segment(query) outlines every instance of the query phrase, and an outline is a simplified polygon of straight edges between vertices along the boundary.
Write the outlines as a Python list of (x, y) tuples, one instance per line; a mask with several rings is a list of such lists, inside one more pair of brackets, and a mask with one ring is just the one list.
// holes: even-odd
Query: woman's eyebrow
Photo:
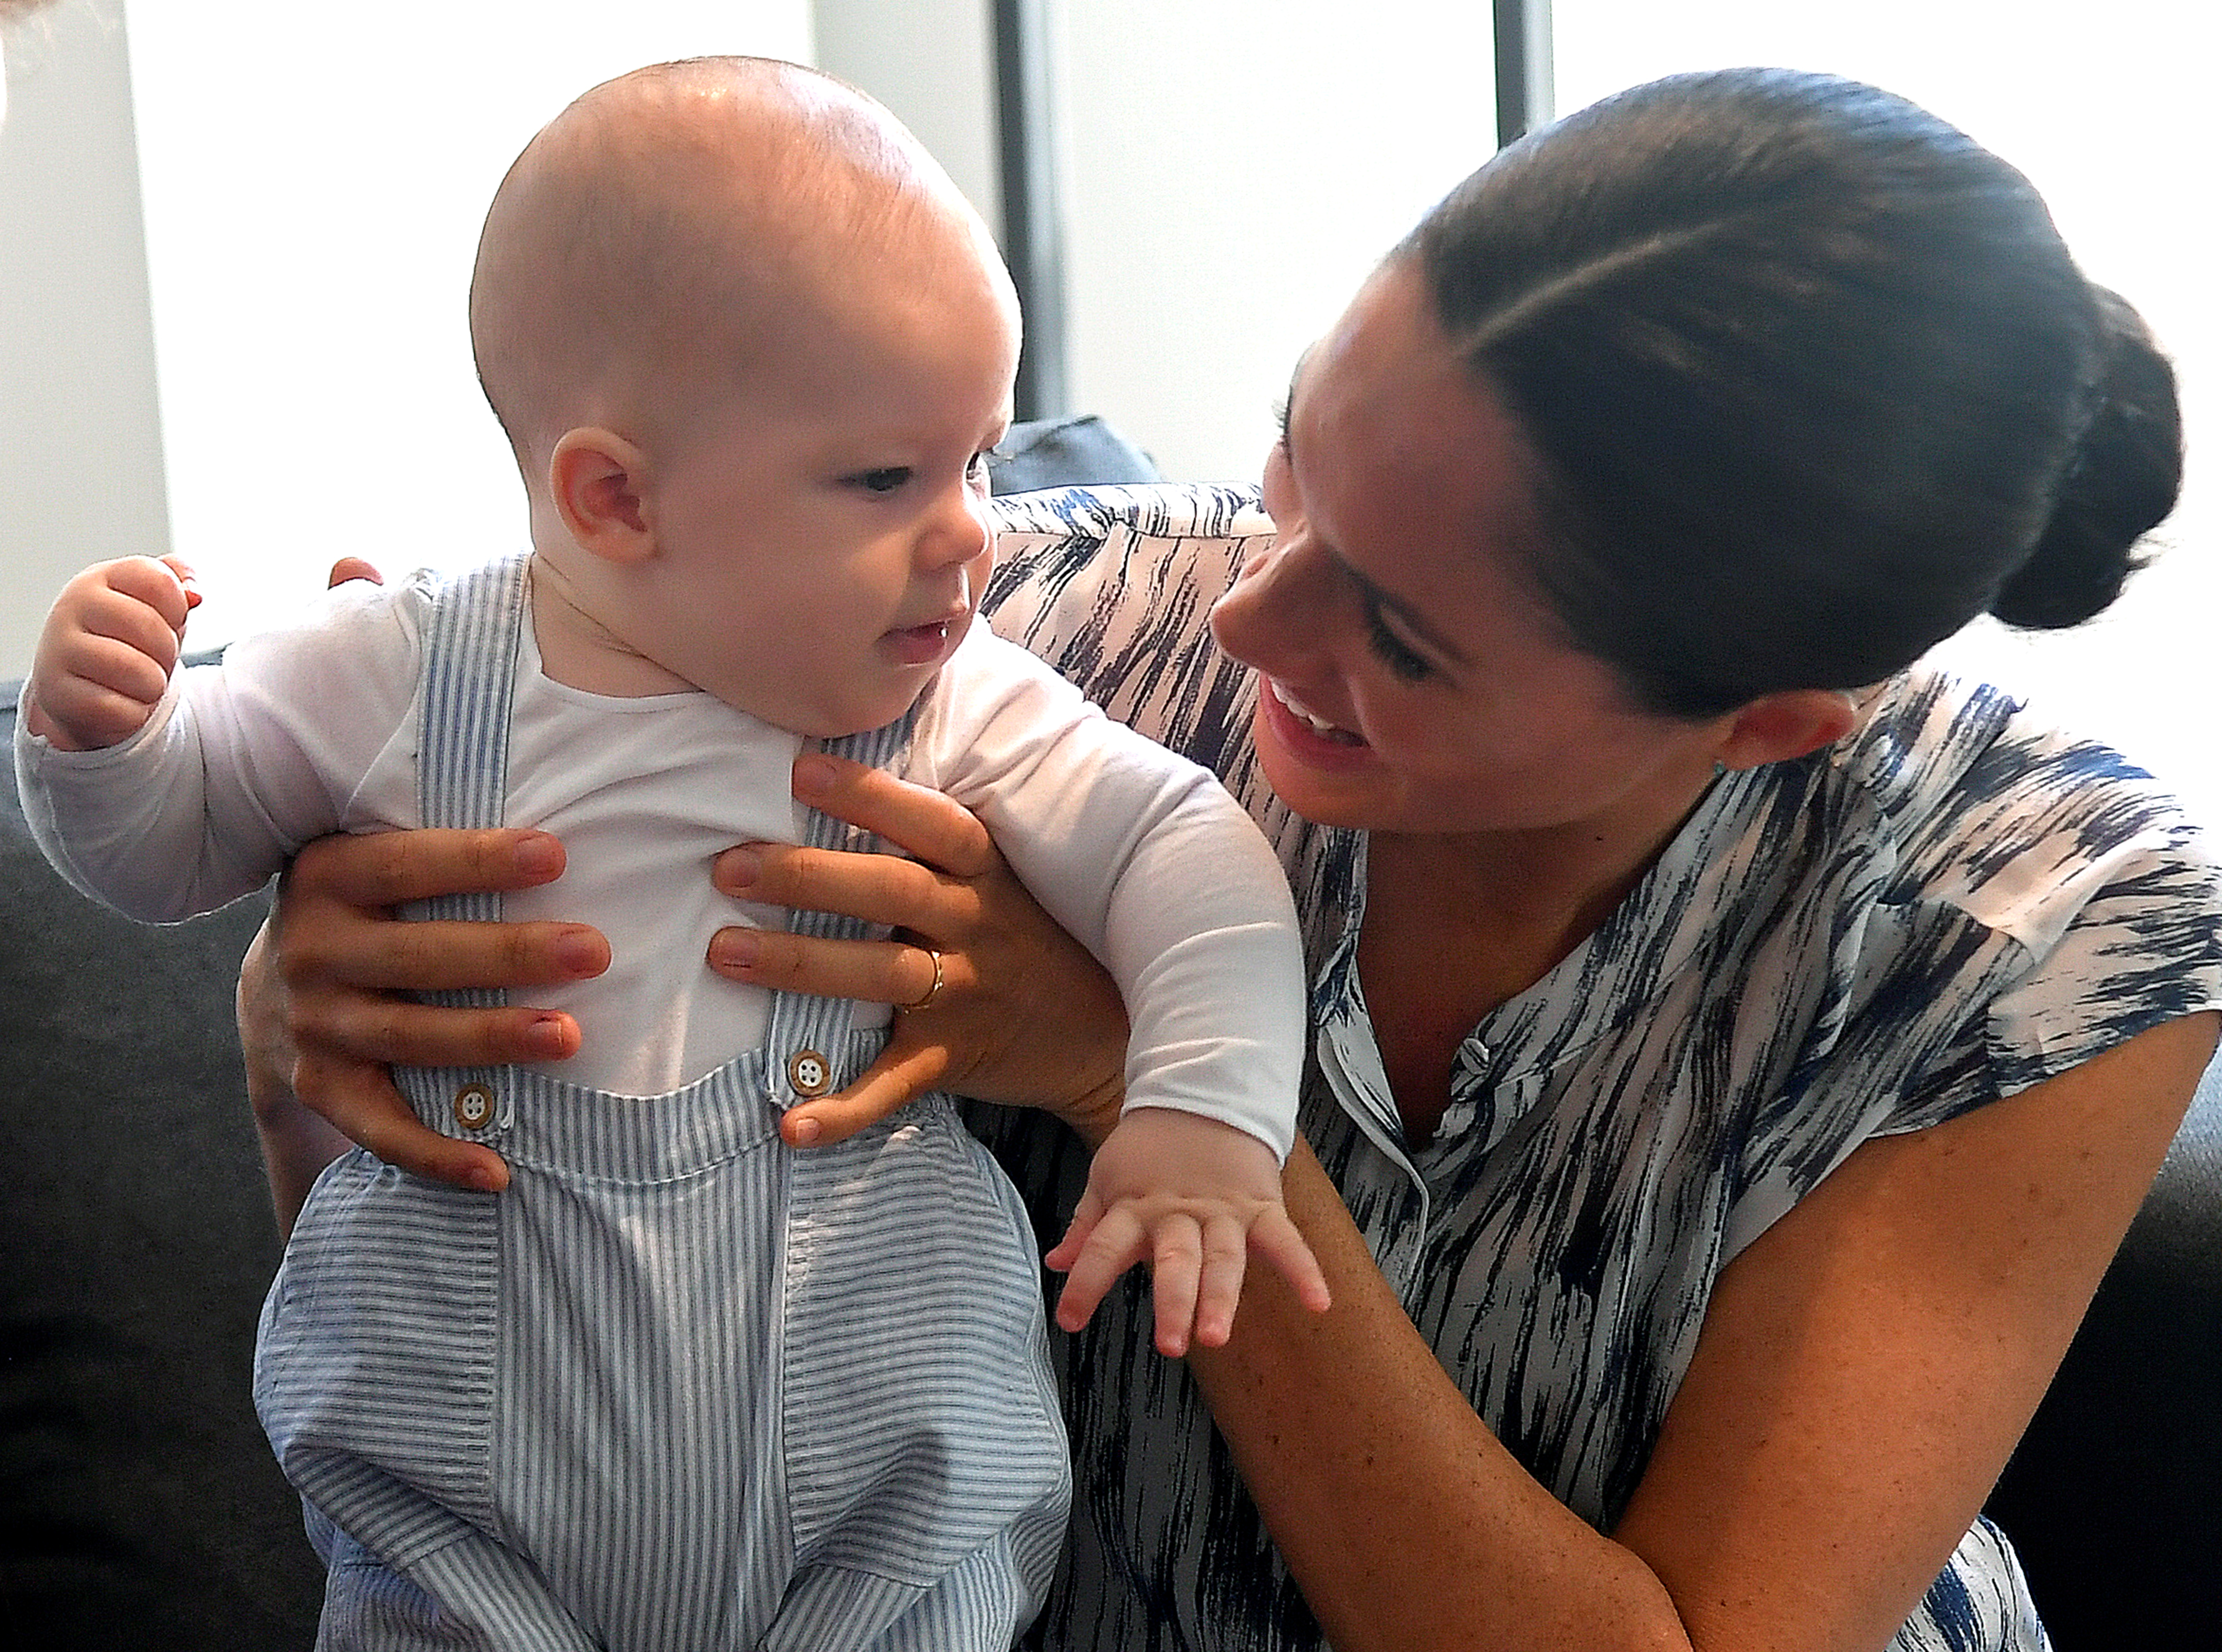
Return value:
[[(1424, 610), (1380, 586), (1353, 566), (1340, 551), (1328, 545), (1327, 551), (1335, 567), (1349, 579), (1371, 609), (1391, 615), (1413, 637), (1451, 666), (1470, 666), (1470, 658), (1436, 627)], [(1292, 435), (1294, 403), (1312, 351), (1307, 347), (1293, 368), (1289, 388), (1277, 410), (1283, 452), (1293, 467), (1295, 454)]]

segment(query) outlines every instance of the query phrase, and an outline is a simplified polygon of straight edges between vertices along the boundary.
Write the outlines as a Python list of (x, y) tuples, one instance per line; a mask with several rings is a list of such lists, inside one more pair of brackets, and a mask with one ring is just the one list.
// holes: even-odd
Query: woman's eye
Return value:
[(913, 472), (908, 466), (891, 466), (873, 469), (857, 473), (851, 479), (853, 485), (869, 493), (883, 496), (896, 491), (909, 481)]
[(1365, 610), (1369, 645), (1372, 652), (1396, 677), (1409, 682), (1423, 681), (1434, 674), (1431, 663), (1408, 646), (1385, 623), (1378, 607), (1369, 602)]

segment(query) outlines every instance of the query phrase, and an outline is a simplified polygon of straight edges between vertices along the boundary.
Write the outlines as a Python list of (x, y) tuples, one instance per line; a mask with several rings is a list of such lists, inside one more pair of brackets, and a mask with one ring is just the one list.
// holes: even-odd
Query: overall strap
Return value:
[[(526, 555), (518, 554), (479, 566), (436, 584), (421, 639), (421, 685), (417, 782), (419, 819), (427, 827), (478, 829), (504, 824), (510, 715), (521, 628), (526, 618)], [(396, 1080), (431, 1127), (455, 1134), (451, 1099), (464, 1090), (492, 1094), (501, 1068), (397, 1068)], [(497, 921), (503, 910), (499, 894), (482, 892), (436, 897), (411, 905), (405, 916), (419, 920)], [(499, 988), (424, 992), (424, 1001), (448, 1007), (495, 1008), (507, 1000)]]
[[(774, 994), (763, 1051), (765, 1081), (781, 1106), (832, 1086), (844, 1085), (853, 1078), (862, 1051), (850, 1052), (851, 1001), (779, 992)], [(909, 745), (916, 713), (915, 705), (902, 718), (882, 728), (844, 737), (808, 741), (807, 748), (883, 769), (901, 761)], [(888, 847), (859, 829), (814, 810), (807, 810), (807, 847), (849, 851), (884, 850)], [(854, 939), (864, 936), (867, 926), (854, 918), (797, 910), (789, 915), (789, 932), (813, 937)], [(825, 1058), (819, 1083), (820, 1065), (813, 1057)]]

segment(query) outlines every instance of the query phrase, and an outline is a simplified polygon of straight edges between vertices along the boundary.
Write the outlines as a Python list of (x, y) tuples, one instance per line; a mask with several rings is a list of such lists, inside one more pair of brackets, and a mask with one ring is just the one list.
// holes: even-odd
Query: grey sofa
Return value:
[[(279, 1249), (243, 1095), (229, 1004), (236, 961), (263, 909), (261, 896), (175, 929), (142, 929), (82, 901), (52, 875), (27, 836), (9, 775), (0, 808), (0, 1646), (254, 1652), (311, 1645), (321, 1577), (248, 1400), (253, 1324)], [(2037, 1595), (2062, 1652), (2222, 1644), (2222, 1569), (2213, 1563), (2213, 1487), (2222, 1480), (2222, 1085), (2210, 1081), (2035, 1426), (1993, 1499), (1993, 1513), (2023, 1547)], [(1092, 420), (1022, 427), (995, 472), (998, 489), (1151, 479), (1147, 460)], [(0, 738), (13, 737), (15, 689), (0, 690)]]

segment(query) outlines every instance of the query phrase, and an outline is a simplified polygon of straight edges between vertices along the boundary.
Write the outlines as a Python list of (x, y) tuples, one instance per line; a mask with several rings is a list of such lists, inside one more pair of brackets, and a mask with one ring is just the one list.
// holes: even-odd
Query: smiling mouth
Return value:
[(1317, 715), (1294, 698), (1290, 691), (1276, 679), (1265, 679), (1265, 688), (1277, 704), (1317, 737), (1334, 744), (1359, 748), (1366, 743), (1362, 737)]

